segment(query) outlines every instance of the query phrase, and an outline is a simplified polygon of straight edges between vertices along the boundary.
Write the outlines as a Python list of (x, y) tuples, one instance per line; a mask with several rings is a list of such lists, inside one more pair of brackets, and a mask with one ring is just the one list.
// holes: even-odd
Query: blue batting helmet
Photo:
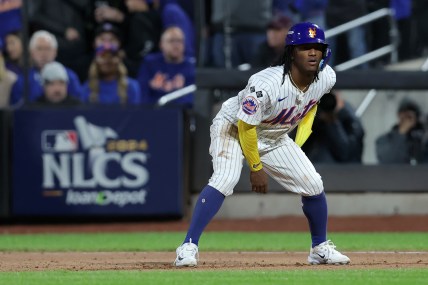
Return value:
[(317, 43), (325, 45), (328, 45), (325, 40), (325, 36), (324, 31), (317, 25), (309, 22), (300, 23), (296, 24), (290, 28), (286, 37), (285, 41), (287, 45), (299, 45), (304, 44)]
[(308, 22), (305, 22), (296, 24), (290, 28), (286, 37), (285, 41), (287, 45), (291, 46), (295, 45), (310, 44), (314, 43), (321, 44), (326, 47), (320, 65), (320, 70), (323, 70), (325, 66), (326, 66), (331, 55), (331, 51), (327, 44), (325, 40), (325, 36), (324, 32), (318, 25)]

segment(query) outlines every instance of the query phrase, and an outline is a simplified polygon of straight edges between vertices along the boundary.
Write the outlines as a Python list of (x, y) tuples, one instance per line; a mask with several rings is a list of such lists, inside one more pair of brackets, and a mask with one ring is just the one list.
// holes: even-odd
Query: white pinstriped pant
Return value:
[[(263, 167), (267, 174), (274, 179), (287, 190), (305, 196), (314, 196), (322, 193), (323, 189), (323, 183), (320, 175), (318, 174), (313, 165), (298, 145), (290, 138), (287, 135), (280, 145), (274, 146), (259, 146), (259, 152)], [(239, 141), (237, 127), (221, 117), (216, 117), (213, 122), (210, 128), (211, 142), (209, 152), (213, 159), (213, 166), (214, 172), (210, 179), (208, 184), (218, 190), (226, 196), (232, 195), (234, 188), (239, 181), (244, 159)]]

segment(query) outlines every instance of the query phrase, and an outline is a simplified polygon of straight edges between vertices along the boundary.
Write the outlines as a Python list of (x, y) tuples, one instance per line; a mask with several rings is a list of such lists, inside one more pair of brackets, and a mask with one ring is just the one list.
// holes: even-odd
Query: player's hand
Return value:
[(263, 193), (263, 194), (267, 193), (268, 189), (268, 176), (265, 171), (262, 169), (258, 171), (251, 171), (250, 174), (250, 181), (252, 185), (252, 191), (256, 192), (257, 193)]
[(406, 134), (413, 128), (417, 125), (417, 120), (418, 120), (415, 113), (411, 111), (406, 111), (399, 113), (399, 119), (398, 130), (400, 134), (404, 135)]
[(122, 22), (124, 18), (124, 14), (118, 9), (111, 7), (107, 5), (103, 5), (95, 9), (95, 18), (97, 22), (111, 21), (115, 22), (120, 23)]

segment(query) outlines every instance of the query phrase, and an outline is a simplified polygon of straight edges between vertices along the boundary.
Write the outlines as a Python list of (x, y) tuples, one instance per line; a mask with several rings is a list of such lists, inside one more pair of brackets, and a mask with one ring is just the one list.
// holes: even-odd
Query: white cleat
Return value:
[(347, 256), (342, 254), (334, 248), (337, 248), (329, 239), (311, 249), (309, 254), (308, 259), (309, 264), (315, 265), (322, 264), (329, 264), (342, 265), (349, 264), (350, 260)]
[(185, 243), (180, 246), (176, 249), (176, 252), (177, 256), (174, 265), (177, 267), (185, 266), (190, 267), (197, 266), (198, 259), (199, 257), (198, 250), (198, 246), (190, 241), (193, 241), (190, 239), (189, 243)]

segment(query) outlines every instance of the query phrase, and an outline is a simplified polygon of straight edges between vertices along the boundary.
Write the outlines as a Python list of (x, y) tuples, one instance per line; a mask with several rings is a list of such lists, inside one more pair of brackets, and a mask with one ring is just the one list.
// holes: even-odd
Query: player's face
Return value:
[(319, 69), (319, 64), (322, 58), (324, 49), (325, 49), (323, 45), (319, 44), (305, 44), (301, 45), (297, 45), (295, 49), (294, 56), (294, 60), (293, 64), (300, 70), (304, 72), (315, 72)]

